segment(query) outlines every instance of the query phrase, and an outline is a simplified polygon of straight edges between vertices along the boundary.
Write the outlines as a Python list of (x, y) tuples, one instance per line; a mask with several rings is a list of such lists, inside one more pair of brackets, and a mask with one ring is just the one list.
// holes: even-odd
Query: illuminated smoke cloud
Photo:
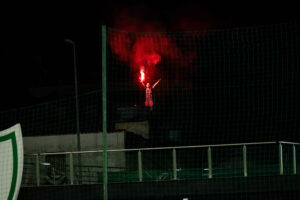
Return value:
[[(157, 20), (150, 19), (146, 16), (149, 14), (146, 8), (142, 6), (125, 8), (117, 7), (111, 12), (115, 17), (113, 23), (113, 27), (120, 31), (113, 30), (108, 32), (108, 43), (113, 53), (114, 57), (118, 59), (118, 60), (127, 64), (139, 74), (142, 66), (147, 77), (150, 78), (155, 74), (157, 64), (167, 60), (169, 67), (175, 65), (178, 67), (186, 67), (191, 65), (195, 59), (196, 54), (190, 50), (186, 49), (183, 51), (175, 41), (176, 36), (167, 34), (165, 26)], [(206, 24), (197, 24), (197, 20), (189, 20), (194, 16), (190, 15), (180, 19), (176, 17), (178, 30), (186, 29), (190, 30), (194, 27), (209, 27), (209, 22)], [(208, 14), (203, 12), (203, 15), (205, 19), (209, 18)], [(183, 34), (182, 36), (191, 37)]]

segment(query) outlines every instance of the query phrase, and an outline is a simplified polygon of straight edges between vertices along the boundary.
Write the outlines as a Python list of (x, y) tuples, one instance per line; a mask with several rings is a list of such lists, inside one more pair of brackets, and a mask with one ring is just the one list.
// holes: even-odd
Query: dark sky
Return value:
[(270, 4), (262, 1), (256, 3), (241, 1), (237, 4), (229, 4), (227, 0), (222, 4), (210, 1), (210, 3), (197, 3), (185, 0), (178, 3), (173, 2), (153, 1), (146, 3), (138, 3), (131, 1), (124, 3), (120, 1), (110, 1), (99, 3), (73, 3), (68, 4), (64, 3), (34, 4), (25, 3), (3, 7), (6, 11), (3, 15), (1, 29), (4, 34), (1, 38), (1, 43), (4, 50), (1, 57), (1, 110), (34, 103), (48, 99), (57, 98), (46, 91), (44, 95), (32, 92), (32, 88), (49, 87), (60, 87), (73, 84), (73, 71), (71, 47), (64, 42), (65, 37), (75, 41), (77, 46), (78, 78), (79, 85), (90, 84), (99, 85), (101, 65), (100, 42), (100, 27), (102, 23), (110, 27), (122, 28), (129, 24), (154, 24), (160, 31), (176, 31), (226, 28), (277, 23), (299, 19), (298, 8), (295, 4), (279, 4), (274, 1)]

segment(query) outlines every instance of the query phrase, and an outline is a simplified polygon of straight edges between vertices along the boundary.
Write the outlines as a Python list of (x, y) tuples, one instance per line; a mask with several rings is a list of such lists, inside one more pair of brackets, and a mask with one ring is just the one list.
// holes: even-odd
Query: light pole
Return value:
[[(72, 45), (73, 53), (73, 57), (74, 73), (74, 77), (75, 91), (75, 95), (76, 113), (76, 124), (77, 142), (77, 150), (80, 151), (81, 151), (80, 134), (79, 117), (79, 111), (78, 94), (78, 88), (77, 75), (77, 71), (76, 54), (76, 48), (75, 43), (73, 40), (69, 39), (65, 39), (65, 42), (70, 44)], [(81, 165), (81, 154), (78, 154), (78, 158), (79, 168)], [(82, 174), (80, 169), (79, 171), (79, 183), (81, 183), (82, 178)]]
[(69, 39), (65, 39), (65, 42), (70, 44), (72, 45), (73, 53), (73, 57), (74, 73), (74, 77), (75, 91), (75, 95), (76, 113), (76, 124), (77, 142), (77, 150), (80, 151), (81, 151), (80, 136), (79, 116), (79, 112), (78, 95), (78, 88), (77, 75), (77, 71), (76, 54), (76, 50), (75, 43), (74, 41)]

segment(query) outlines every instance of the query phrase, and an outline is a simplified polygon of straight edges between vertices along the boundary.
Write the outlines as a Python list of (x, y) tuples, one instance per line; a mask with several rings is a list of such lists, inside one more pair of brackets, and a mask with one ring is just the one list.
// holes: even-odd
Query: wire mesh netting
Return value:
[[(104, 33), (106, 37), (107, 64), (107, 95), (107, 120), (108, 136), (112, 136), (116, 131), (124, 130), (124, 140), (108, 137), (107, 168), (109, 199), (181, 199), (185, 198), (196, 199), (203, 197), (211, 198), (231, 195), (238, 199), (249, 196), (271, 195), (282, 192), (292, 198), (300, 189), (299, 179), (300, 163), (298, 100), (299, 96), (299, 21), (280, 24), (219, 30), (184, 32), (130, 32), (109, 28)], [(73, 192), (85, 191), (98, 197), (102, 197), (103, 172), (103, 151), (90, 148), (79, 152), (52, 154), (45, 153), (26, 155), (24, 166), (23, 186), (58, 185), (70, 186), (81, 185), (97, 185), (97, 189), (92, 186), (88, 189), (79, 189)], [(38, 136), (68, 134), (76, 134), (75, 98), (67, 98), (33, 106), (0, 112), (0, 126), (4, 128), (20, 121), (25, 136)], [(79, 96), (79, 126), (82, 133), (82, 141), (88, 141), (88, 133), (102, 131), (102, 96), (105, 91), (96, 91)], [(119, 149), (114, 149), (113, 143), (123, 143)]]
[[(298, 39), (299, 23), (286, 24), (225, 30), (193, 32), (165, 33), (145, 33), (127, 32), (111, 29), (107, 30), (108, 46), (107, 68), (108, 72), (108, 99), (111, 117), (111, 121), (123, 120), (123, 121), (146, 120), (152, 125), (149, 133), (156, 143), (170, 142), (170, 138), (177, 132), (181, 143), (187, 144), (236, 142), (278, 140), (278, 138), (293, 139), (298, 129), (297, 113), (298, 85), (297, 81), (299, 60), (298, 51)], [(145, 107), (149, 109), (148, 115), (140, 113)], [(157, 80), (161, 81), (153, 88)], [(118, 114), (116, 117), (112, 112)]]

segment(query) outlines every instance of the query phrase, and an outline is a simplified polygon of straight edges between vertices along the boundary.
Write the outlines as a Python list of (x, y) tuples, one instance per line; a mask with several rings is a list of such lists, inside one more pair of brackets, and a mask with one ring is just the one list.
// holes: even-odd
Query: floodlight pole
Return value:
[(73, 48), (73, 57), (74, 73), (74, 77), (75, 91), (75, 95), (76, 113), (76, 123), (77, 141), (77, 150), (80, 151), (81, 151), (80, 136), (79, 116), (79, 111), (78, 94), (78, 89), (77, 72), (76, 54), (76, 51), (75, 42), (69, 39), (65, 39), (65, 42), (71, 44)]
[[(81, 151), (80, 133), (80, 128), (79, 121), (80, 123), (79, 115), (79, 111), (78, 94), (78, 88), (77, 73), (77, 69), (76, 54), (76, 50), (75, 43), (73, 40), (69, 39), (65, 39), (65, 42), (70, 44), (72, 45), (73, 53), (73, 57), (74, 75), (75, 93), (75, 97), (76, 115), (76, 124), (77, 142), (77, 150), (80, 151)], [(82, 174), (80, 169), (79, 169), (80, 173), (79, 174), (79, 183), (81, 183), (82, 178)], [(79, 167), (81, 166), (81, 154), (78, 154)]]

